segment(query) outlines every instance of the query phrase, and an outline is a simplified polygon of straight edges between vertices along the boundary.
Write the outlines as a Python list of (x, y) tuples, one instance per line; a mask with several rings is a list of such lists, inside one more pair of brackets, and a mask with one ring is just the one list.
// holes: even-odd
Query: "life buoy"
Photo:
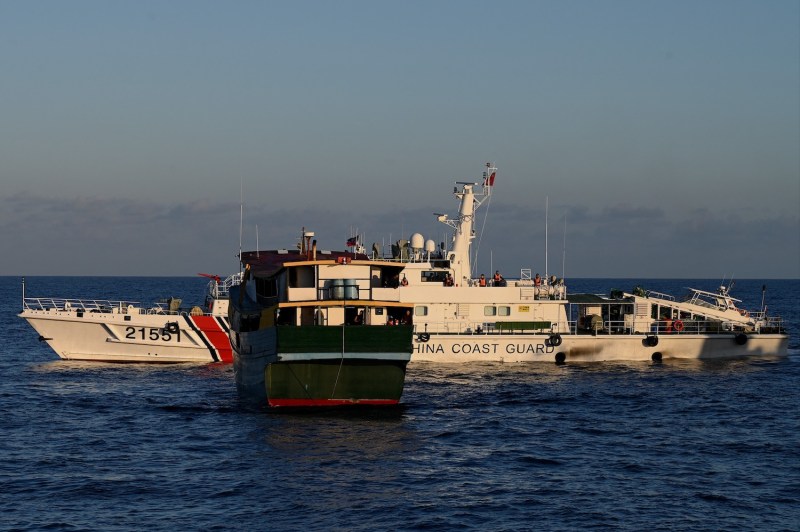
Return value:
[(684, 323), (680, 320), (675, 320), (672, 325), (673, 329), (678, 332), (682, 332), (684, 329)]
[(560, 334), (551, 334), (548, 340), (550, 345), (550, 346), (557, 347), (561, 345), (563, 340)]

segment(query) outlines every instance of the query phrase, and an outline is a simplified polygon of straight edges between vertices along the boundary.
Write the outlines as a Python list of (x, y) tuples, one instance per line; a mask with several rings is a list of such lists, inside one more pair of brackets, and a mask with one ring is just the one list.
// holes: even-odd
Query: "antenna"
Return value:
[(565, 268), (566, 246), (566, 239), (567, 215), (565, 211), (564, 218), (564, 232), (563, 237), (562, 260), (562, 279), (565, 279)]
[(257, 223), (255, 227), (256, 229), (256, 251), (257, 257), (260, 257), (260, 254), (259, 249), (260, 251), (259, 242), (259, 236), (258, 225)]
[(544, 271), (546, 279), (549, 278), (548, 257), (548, 228), (549, 206), (549, 196), (546, 196), (546, 213), (545, 236), (545, 269)]
[(243, 177), (240, 181), (240, 230), (239, 249), (240, 275), (242, 272), (241, 268), (242, 258), (242, 246), (243, 224)]

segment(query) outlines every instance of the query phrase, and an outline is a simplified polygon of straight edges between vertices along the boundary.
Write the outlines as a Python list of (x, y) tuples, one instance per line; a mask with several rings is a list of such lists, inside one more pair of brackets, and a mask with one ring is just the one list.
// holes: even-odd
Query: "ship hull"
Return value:
[(226, 318), (209, 316), (77, 312), (73, 310), (52, 310), (25, 310), (20, 314), (61, 359), (106, 362), (189, 363), (232, 362), (232, 353), (228, 338), (228, 323)]
[(288, 407), (370, 405), (391, 405), (399, 402), (402, 395), (407, 364), (410, 360), (411, 332), (408, 326), (389, 327), (385, 326), (328, 327), (322, 326), (275, 326), (255, 331), (232, 333), (235, 381), (240, 398), (248, 402), (265, 403), (272, 407)]
[(747, 357), (780, 357), (788, 355), (788, 336), (781, 334), (750, 334), (742, 344), (742, 337), (736, 334), (690, 335), (660, 335), (656, 337), (642, 334), (618, 335), (582, 335), (560, 334), (560, 345), (554, 345), (547, 334), (534, 334), (502, 335), (498, 334), (454, 335), (444, 335), (430, 334), (427, 343), (415, 338), (412, 354), (412, 361), (453, 363), (462, 362), (592, 362), (615, 361), (645, 361), (675, 359), (717, 359)]

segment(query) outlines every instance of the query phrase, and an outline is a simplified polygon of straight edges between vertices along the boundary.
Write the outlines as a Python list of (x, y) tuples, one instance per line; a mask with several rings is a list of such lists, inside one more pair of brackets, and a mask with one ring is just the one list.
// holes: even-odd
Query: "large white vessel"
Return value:
[[(414, 340), (412, 361), (458, 362), (469, 361), (504, 361), (508, 362), (551, 361), (557, 362), (626, 360), (645, 361), (678, 358), (700, 359), (751, 356), (786, 356), (789, 340), (780, 318), (767, 316), (765, 308), (753, 312), (738, 307), (741, 301), (732, 297), (724, 285), (716, 293), (690, 288), (687, 296), (680, 298), (636, 288), (630, 293), (615, 290), (607, 296), (569, 293), (562, 279), (540, 279), (523, 270), (519, 280), (485, 279), (472, 275), (471, 248), (475, 233), (475, 212), (491, 195), (497, 169), (488, 164), (480, 182), (457, 182), (454, 194), (459, 201), (459, 214), (453, 218), (437, 213), (438, 220), (453, 229), (451, 250), (437, 249), (434, 242), (416, 234), (392, 247), (396, 268), (382, 267), (383, 279), (400, 277), (404, 281), (396, 288), (390, 283), (380, 288), (373, 288), (373, 296), (382, 300), (413, 304)], [(375, 244), (372, 255), (378, 259), (379, 249)]]
[(46, 341), (61, 359), (109, 362), (144, 362), (167, 363), (190, 362), (232, 362), (232, 353), (228, 335), (228, 293), (231, 287), (239, 284), (242, 274), (235, 274), (224, 279), (211, 275), (203, 307), (182, 308), (180, 299), (172, 298), (145, 306), (137, 302), (88, 299), (66, 299), (47, 297), (26, 297), (23, 279), (23, 308), (19, 316), (27, 321), (39, 334), (40, 341)]

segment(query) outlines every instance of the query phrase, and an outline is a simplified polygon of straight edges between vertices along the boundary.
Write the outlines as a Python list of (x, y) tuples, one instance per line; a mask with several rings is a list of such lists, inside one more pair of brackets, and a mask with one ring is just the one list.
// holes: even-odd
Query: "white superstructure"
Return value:
[(453, 218), (436, 213), (438, 220), (453, 229), (451, 250), (437, 249), (417, 233), (409, 241), (401, 240), (393, 248), (399, 276), (405, 281), (398, 285), (384, 283), (379, 298), (413, 304), (415, 339), (412, 361), (460, 362), (465, 361), (495, 361), (518, 362), (541, 360), (555, 361), (660, 360), (670, 358), (712, 358), (750, 356), (785, 356), (789, 340), (779, 318), (767, 316), (764, 309), (752, 312), (739, 309), (725, 286), (715, 293), (694, 289), (683, 299), (638, 289), (630, 293), (615, 291), (609, 296), (585, 294), (568, 294), (564, 281), (553, 276), (545, 279), (532, 278), (529, 270), (523, 270), (519, 280), (480, 279), (471, 272), (471, 249), (475, 234), (475, 212), (491, 195), (497, 169), (488, 163), (481, 182), (457, 182), (454, 194), (459, 201), (458, 215)]

